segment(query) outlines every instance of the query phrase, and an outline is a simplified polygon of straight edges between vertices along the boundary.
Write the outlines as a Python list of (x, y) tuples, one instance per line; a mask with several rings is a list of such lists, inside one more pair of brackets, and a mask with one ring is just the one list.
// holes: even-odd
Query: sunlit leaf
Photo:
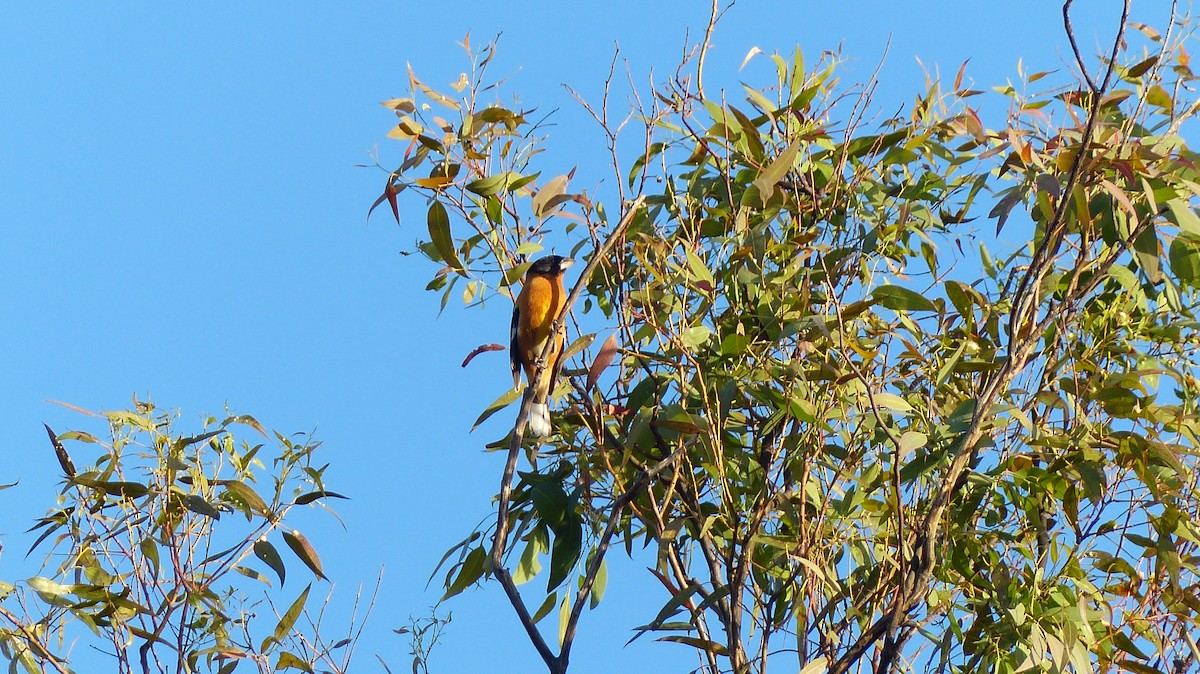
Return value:
[(520, 174), (512, 172), (507, 172), (480, 178), (467, 183), (465, 187), (469, 191), (481, 196), (491, 196), (510, 190), (515, 182), (521, 178)]
[(936, 311), (936, 305), (922, 294), (904, 287), (895, 285), (882, 285), (877, 287), (872, 291), (871, 296), (881, 305), (889, 309), (900, 311)]
[(754, 182), (754, 186), (758, 189), (759, 193), (764, 201), (768, 200), (777, 185), (794, 165), (800, 148), (799, 142), (793, 142), (780, 153), (762, 172)]
[(678, 635), (668, 635), (659, 638), (655, 641), (673, 642), (683, 644), (721, 656), (728, 655), (728, 651), (726, 647), (718, 642), (697, 637)]
[(599, 605), (602, 600), (606, 590), (608, 576), (607, 569), (607, 559), (601, 561), (599, 566), (593, 583), (589, 600), (589, 608), (594, 609)]
[(489, 405), (480, 415), (475, 421), (471, 428), (472, 431), (497, 412), (507, 407), (521, 398), (524, 389), (519, 387), (514, 387), (503, 394)]
[(296, 654), (284, 651), (280, 653), (274, 667), (274, 671), (283, 671), (293, 669), (313, 674), (314, 670), (309, 664)]
[(271, 512), (265, 501), (248, 485), (243, 482), (235, 480), (230, 480), (223, 483), (224, 487), (229, 494), (246, 505), (253, 512), (265, 516), (270, 516)]

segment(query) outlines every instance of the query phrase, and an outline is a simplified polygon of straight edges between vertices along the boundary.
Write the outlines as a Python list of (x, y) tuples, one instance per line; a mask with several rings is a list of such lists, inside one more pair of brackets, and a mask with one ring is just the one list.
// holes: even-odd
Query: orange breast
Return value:
[[(537, 360), (541, 354), (551, 330), (554, 321), (562, 311), (566, 300), (565, 293), (560, 283), (555, 279), (534, 275), (527, 279), (521, 293), (523, 297), (519, 328), (520, 342), (522, 349), (521, 359), (524, 367), (527, 379), (532, 379), (535, 373)], [(561, 346), (561, 335), (548, 358), (549, 364), (553, 363)]]

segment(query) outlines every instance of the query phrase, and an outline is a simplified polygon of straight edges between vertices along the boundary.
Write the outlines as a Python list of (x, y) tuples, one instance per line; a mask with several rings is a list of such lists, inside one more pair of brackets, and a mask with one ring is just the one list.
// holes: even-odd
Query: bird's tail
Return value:
[(540, 403), (535, 402), (531, 404), (527, 429), (530, 436), (535, 437), (545, 437), (551, 435), (552, 431), (548, 404), (544, 402)]

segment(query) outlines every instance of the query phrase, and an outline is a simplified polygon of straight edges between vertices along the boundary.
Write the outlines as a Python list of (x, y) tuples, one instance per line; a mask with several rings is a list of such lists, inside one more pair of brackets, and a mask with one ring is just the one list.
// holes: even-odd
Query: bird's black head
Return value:
[(550, 255), (539, 259), (534, 262), (529, 269), (529, 273), (533, 274), (551, 276), (556, 276), (561, 274), (574, 263), (574, 259), (556, 255)]

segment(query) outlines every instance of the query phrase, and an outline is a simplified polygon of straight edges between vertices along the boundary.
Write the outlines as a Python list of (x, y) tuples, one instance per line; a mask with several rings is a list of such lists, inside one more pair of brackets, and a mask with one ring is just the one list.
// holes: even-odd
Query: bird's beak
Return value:
[(564, 270), (570, 267), (574, 264), (575, 260), (572, 258), (564, 258), (559, 265), (560, 269)]

